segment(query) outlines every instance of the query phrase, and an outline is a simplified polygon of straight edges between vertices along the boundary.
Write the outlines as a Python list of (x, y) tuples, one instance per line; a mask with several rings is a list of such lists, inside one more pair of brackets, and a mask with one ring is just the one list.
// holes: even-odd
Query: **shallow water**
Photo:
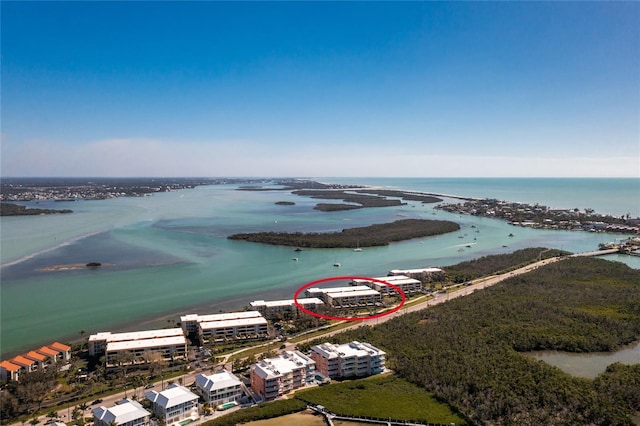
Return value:
[(630, 365), (640, 363), (640, 341), (611, 353), (598, 353), (580, 354), (556, 351), (545, 351), (531, 352), (526, 354), (559, 368), (569, 374), (578, 377), (593, 379), (598, 375), (604, 372), (609, 365), (618, 362)]
[[(207, 313), (237, 309), (256, 299), (290, 298), (298, 287), (308, 282), (331, 276), (349, 275), (382, 276), (392, 269), (444, 266), (485, 255), (509, 252), (526, 247), (541, 246), (580, 252), (595, 250), (599, 243), (613, 240), (617, 236), (579, 232), (535, 230), (515, 227), (500, 221), (433, 210), (433, 206), (412, 202), (405, 206), (354, 210), (346, 212), (319, 212), (312, 209), (318, 201), (283, 191), (237, 191), (233, 185), (211, 185), (183, 191), (156, 194), (150, 197), (64, 203), (40, 202), (38, 207), (71, 208), (74, 214), (1, 218), (2, 276), (0, 310), (2, 357), (52, 341), (76, 339), (84, 329), (87, 334), (108, 330), (139, 329), (177, 320), (179, 315), (192, 312)], [(354, 252), (350, 249), (316, 249), (295, 253), (292, 248), (227, 240), (227, 236), (236, 232), (269, 231), (327, 232), (414, 217), (419, 218), (453, 220), (462, 226), (459, 232)], [(439, 185), (432, 180), (398, 179), (391, 182), (394, 186), (433, 192), (471, 191), (474, 180), (442, 180)], [(83, 269), (43, 272), (42, 267), (101, 261), (105, 266), (94, 270)], [(516, 194), (500, 188), (492, 189), (483, 181), (475, 187), (480, 196), (499, 191), (508, 199)], [(295, 206), (274, 205), (278, 201), (293, 201)], [(528, 192), (520, 191), (518, 199), (527, 202)], [(529, 195), (536, 198), (540, 187)], [(335, 262), (342, 263), (342, 268), (332, 267)], [(387, 178), (377, 184), (390, 184)], [(364, 183), (376, 183), (368, 178)]]

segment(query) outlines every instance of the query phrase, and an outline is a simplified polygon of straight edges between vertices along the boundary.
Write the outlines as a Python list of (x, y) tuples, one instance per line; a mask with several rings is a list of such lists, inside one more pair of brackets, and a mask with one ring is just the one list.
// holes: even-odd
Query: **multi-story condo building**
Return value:
[(424, 280), (425, 279), (428, 281), (432, 279), (439, 279), (445, 277), (445, 272), (443, 269), (432, 267), (428, 268), (412, 269), (399, 270), (399, 269), (389, 271), (388, 276), (397, 276), (401, 275), (406, 276), (412, 278)]
[[(261, 313), (266, 319), (274, 319), (279, 314), (291, 315), (296, 318), (299, 314), (299, 307), (292, 298), (287, 300), (279, 300), (271, 301), (257, 300), (250, 303), (251, 308)], [(311, 311), (315, 311), (320, 306), (324, 304), (324, 302), (318, 298), (315, 297), (311, 298), (301, 298), (297, 300), (298, 304)]]
[(295, 389), (302, 387), (311, 383), (315, 377), (315, 362), (310, 358), (298, 351), (286, 351), (278, 357), (265, 359), (256, 364), (252, 365), (250, 371), (252, 389), (256, 395), (260, 396), (263, 400), (272, 400)]
[[(123, 358), (132, 363), (140, 363), (145, 362), (145, 356), (151, 352), (159, 354), (165, 360), (185, 359), (187, 352), (187, 341), (181, 328), (164, 329), (122, 333), (104, 332), (89, 336), (89, 354), (96, 357), (105, 354), (106, 366), (111, 367), (122, 362)], [(133, 355), (128, 358), (123, 357), (124, 352)]]
[(199, 416), (198, 411), (198, 402), (199, 396), (191, 392), (186, 388), (176, 384), (171, 384), (166, 390), (159, 392), (153, 390), (145, 393), (145, 398), (151, 402), (153, 412), (163, 420), (165, 425), (169, 425), (180, 422), (187, 419), (193, 420), (197, 420)]
[(108, 426), (112, 425), (123, 426), (148, 426), (151, 413), (145, 410), (140, 403), (131, 399), (124, 399), (116, 405), (110, 408), (101, 406), (93, 410), (94, 426)]
[[(398, 275), (394, 276), (390, 276), (377, 278), (373, 279), (392, 284), (397, 287), (406, 294), (414, 294), (422, 292), (424, 288), (422, 282), (417, 279), (408, 277), (403, 275)], [(375, 281), (363, 279), (354, 279), (350, 282), (352, 286), (359, 286), (364, 285), (386, 295), (398, 293), (394, 288), (388, 285)]]
[(199, 374), (195, 378), (196, 390), (202, 397), (205, 401), (212, 405), (220, 405), (228, 403), (237, 402), (243, 395), (243, 384), (236, 376), (229, 372), (223, 370), (210, 375)]
[(329, 288), (310, 288), (306, 290), (306, 294), (310, 297), (316, 297), (321, 299), (328, 305), (334, 308), (365, 307), (370, 306), (375, 306), (382, 302), (382, 295), (377, 291), (365, 285), (350, 286)]
[(201, 315), (193, 314), (181, 317), (181, 325), (186, 333), (197, 333), (202, 341), (211, 341), (219, 343), (231, 340), (260, 340), (268, 337), (269, 335), (267, 320), (257, 311), (245, 311), (241, 312), (207, 315)]
[(310, 356), (315, 362), (317, 371), (326, 377), (333, 378), (362, 377), (377, 374), (383, 372), (385, 368), (385, 352), (367, 343), (362, 343), (355, 341), (347, 344), (337, 345), (326, 343), (312, 347)]

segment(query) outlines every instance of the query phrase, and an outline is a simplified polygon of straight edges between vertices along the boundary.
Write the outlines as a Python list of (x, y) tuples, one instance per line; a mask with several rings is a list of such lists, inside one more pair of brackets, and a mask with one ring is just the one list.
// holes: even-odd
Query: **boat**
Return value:
[(332, 265), (335, 267), (341, 267), (341, 263), (340, 263), (337, 262)]
[(362, 252), (362, 248), (356, 247), (358, 248), (354, 248), (353, 251), (356, 252)]
[(300, 259), (296, 258), (298, 257), (294, 257), (292, 260), (296, 262)]
[(299, 247), (294, 250), (295, 252), (299, 252), (303, 251), (303, 249)]

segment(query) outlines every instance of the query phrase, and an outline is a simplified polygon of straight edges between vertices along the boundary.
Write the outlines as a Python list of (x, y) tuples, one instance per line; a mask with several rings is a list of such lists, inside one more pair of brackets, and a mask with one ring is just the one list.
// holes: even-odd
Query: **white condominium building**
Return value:
[[(187, 353), (187, 341), (181, 328), (164, 329), (121, 333), (104, 332), (89, 336), (89, 355), (96, 356), (105, 355), (107, 368), (120, 363), (123, 359), (132, 363), (139, 363), (144, 362), (145, 355), (151, 352), (158, 353), (164, 360), (171, 360), (185, 358)], [(123, 353), (127, 353), (133, 357), (124, 357)]]
[(383, 372), (385, 368), (385, 352), (367, 343), (362, 343), (355, 341), (347, 344), (337, 345), (326, 343), (312, 347), (310, 356), (315, 362), (317, 371), (326, 376), (332, 378), (361, 377), (377, 374)]
[(186, 388), (176, 384), (172, 384), (166, 390), (159, 392), (153, 390), (145, 393), (145, 398), (152, 402), (152, 409), (155, 414), (164, 420), (164, 425), (169, 425), (180, 422), (187, 419), (194, 420), (199, 419), (198, 408), (198, 402), (199, 396), (193, 393)]
[(389, 271), (388, 276), (395, 276), (402, 275), (407, 276), (411, 278), (421, 279), (430, 278), (439, 278), (445, 276), (445, 272), (443, 269), (432, 267), (427, 268), (411, 269), (400, 270), (398, 269)]
[(214, 405), (221, 405), (226, 403), (237, 402), (243, 395), (242, 382), (236, 376), (229, 372), (223, 370), (210, 375), (199, 374), (195, 378), (196, 390), (207, 403)]
[[(279, 314), (289, 314), (293, 316), (299, 316), (299, 309), (293, 298), (287, 300), (281, 300), (271, 301), (257, 300), (250, 303), (251, 308), (261, 313), (266, 319), (273, 319)], [(317, 308), (325, 303), (318, 298), (313, 297), (311, 298), (301, 298), (297, 300), (298, 304), (311, 311), (315, 311)]]
[(124, 399), (110, 409), (103, 406), (93, 409), (94, 426), (108, 426), (112, 425), (123, 426), (146, 426), (150, 424), (149, 420), (151, 414), (143, 408), (141, 404), (134, 400), (130, 399)]
[(338, 308), (375, 306), (382, 301), (381, 293), (365, 285), (357, 285), (351, 286), (328, 288), (310, 288), (306, 290), (306, 294), (310, 297), (318, 297), (331, 307)]
[(274, 358), (265, 359), (251, 366), (251, 387), (255, 394), (261, 397), (265, 400), (270, 400), (311, 383), (314, 379), (315, 375), (315, 362), (310, 358), (298, 351), (286, 351), (278, 357)]
[[(406, 294), (413, 294), (422, 292), (423, 288), (422, 282), (414, 278), (410, 278), (403, 275), (398, 275), (394, 276), (391, 276), (375, 278), (373, 279), (391, 284), (399, 288)], [(375, 281), (363, 279), (352, 279), (351, 285), (356, 286), (365, 285), (383, 294), (392, 295), (397, 294), (397, 291), (392, 287), (388, 285)]]
[(197, 333), (202, 341), (211, 341), (219, 343), (231, 340), (259, 340), (269, 337), (268, 327), (268, 323), (261, 313), (256, 311), (244, 311), (242, 312), (228, 313), (208, 315), (201, 315), (193, 314), (181, 317), (181, 327), (188, 333)]

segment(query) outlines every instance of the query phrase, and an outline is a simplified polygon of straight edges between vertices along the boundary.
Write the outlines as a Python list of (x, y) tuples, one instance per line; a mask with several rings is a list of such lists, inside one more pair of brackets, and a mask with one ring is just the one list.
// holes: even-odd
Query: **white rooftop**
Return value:
[(232, 319), (232, 320), (221, 321), (201, 322), (200, 326), (202, 330), (222, 328), (235, 327), (257, 325), (267, 324), (267, 320), (260, 315), (259, 317), (251, 318)]
[(171, 384), (166, 390), (159, 392), (153, 390), (145, 393), (145, 398), (166, 409), (172, 407), (191, 401), (196, 400), (200, 397), (199, 396), (191, 392), (186, 388), (176, 384)]
[(356, 356), (354, 357), (376, 356), (385, 355), (385, 352), (368, 343), (363, 343), (356, 341), (347, 344), (337, 345), (330, 343), (325, 343), (311, 347), (311, 350), (320, 354), (325, 358), (348, 357)]
[(265, 359), (254, 365), (253, 369), (255, 373), (264, 379), (275, 378), (290, 373), (295, 370), (302, 368), (308, 365), (313, 365), (315, 368), (315, 361), (298, 351), (286, 351), (278, 357)]
[(395, 270), (391, 270), (390, 273), (395, 275), (396, 274), (412, 274), (429, 273), (442, 272), (443, 270), (439, 268), (431, 267), (427, 268), (411, 269)]
[(237, 377), (231, 373), (224, 370), (223, 371), (217, 372), (211, 375), (207, 376), (203, 374), (200, 374), (195, 377), (195, 381), (198, 385), (200, 387), (210, 392), (214, 390), (224, 389), (234, 387), (238, 385), (241, 385), (241, 381)]
[(199, 322), (203, 322), (224, 321), (236, 319), (251, 318), (261, 317), (260, 313), (256, 311), (241, 311), (237, 312), (216, 314), (205, 315), (191, 314), (181, 317), (182, 322), (194, 321)]
[(103, 406), (94, 409), (93, 411), (94, 417), (109, 425), (112, 421), (116, 424), (124, 424), (145, 417), (150, 416), (150, 413), (143, 408), (141, 404), (134, 400), (128, 399), (123, 399), (120, 403), (108, 409)]
[[(350, 291), (330, 292), (326, 293), (329, 297), (334, 298), (339, 298), (357, 296), (370, 296), (381, 295), (378, 291), (365, 286), (366, 290), (362, 290), (358, 289), (356, 290)], [(356, 288), (355, 286), (351, 288)]]
[(150, 339), (119, 341), (107, 343), (106, 351), (109, 352), (127, 350), (150, 348), (171, 346), (186, 345), (187, 343), (186, 339), (183, 334), (182, 336), (168, 337)]
[(184, 336), (184, 331), (180, 328), (171, 328), (167, 329), (162, 329), (141, 331), (120, 333), (103, 332), (90, 336), (89, 341), (101, 341), (105, 340), (108, 342), (113, 342), (133, 340), (153, 339), (158, 338), (180, 336)]
[(329, 288), (311, 288), (306, 291), (313, 293), (335, 293), (344, 292), (363, 291), (367, 291), (371, 289), (365, 285), (360, 285), (356, 286), (349, 286)]
[[(286, 300), (279, 300), (271, 301), (257, 300), (250, 303), (251, 307), (257, 307), (261, 306), (268, 307), (276, 307), (291, 306), (295, 305), (294, 299), (288, 299)], [(303, 305), (306, 304), (323, 304), (322, 300), (315, 298), (301, 298), (297, 299), (298, 303)]]

